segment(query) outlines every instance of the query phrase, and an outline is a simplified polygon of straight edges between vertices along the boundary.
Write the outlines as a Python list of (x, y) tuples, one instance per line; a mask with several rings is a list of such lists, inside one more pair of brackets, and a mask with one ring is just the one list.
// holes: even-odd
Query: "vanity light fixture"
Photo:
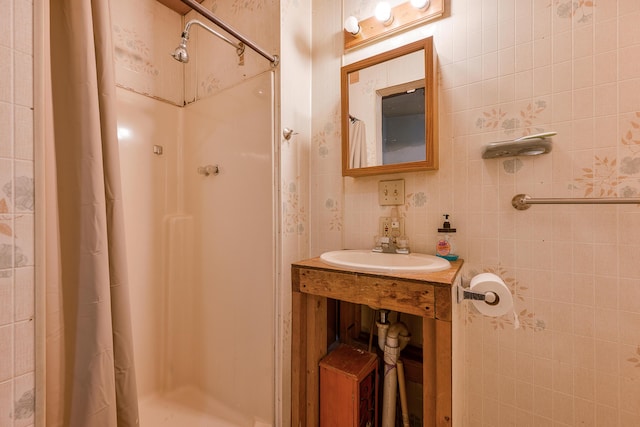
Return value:
[(430, 0), (411, 0), (410, 2), (412, 6), (416, 8), (421, 10), (426, 9), (428, 8), (430, 4)]
[(358, 20), (355, 16), (349, 16), (345, 21), (344, 25), (344, 29), (348, 32), (354, 36), (358, 35), (360, 33), (361, 29)]
[(376, 5), (374, 14), (377, 20), (381, 22), (386, 26), (390, 25), (393, 21), (394, 18), (392, 13), (390, 4), (385, 1), (381, 1)]
[[(377, 0), (373, 15), (360, 20), (355, 10), (345, 10), (345, 16), (343, 35), (345, 51), (376, 41), (396, 33), (410, 29), (443, 16), (445, 9), (444, 5), (448, 0), (396, 0), (392, 3), (388, 0)], [(194, 0), (181, 0), (185, 2)]]

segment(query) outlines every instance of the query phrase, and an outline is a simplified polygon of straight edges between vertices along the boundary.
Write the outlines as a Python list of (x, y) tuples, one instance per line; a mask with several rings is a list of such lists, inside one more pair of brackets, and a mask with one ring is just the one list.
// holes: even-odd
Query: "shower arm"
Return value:
[(189, 40), (189, 33), (191, 25), (198, 25), (202, 27), (214, 35), (236, 48), (236, 52), (239, 57), (244, 53), (245, 46), (242, 42), (236, 43), (200, 21), (196, 19), (191, 19), (193, 20), (188, 21), (186, 25), (182, 34), (182, 38), (185, 40)]
[(210, 11), (194, 0), (180, 0), (184, 3), (221, 28), (232, 35), (244, 44), (271, 62), (272, 66), (275, 67), (279, 64), (280, 58), (276, 55), (271, 55), (241, 34), (236, 30), (222, 21), (210, 12)]

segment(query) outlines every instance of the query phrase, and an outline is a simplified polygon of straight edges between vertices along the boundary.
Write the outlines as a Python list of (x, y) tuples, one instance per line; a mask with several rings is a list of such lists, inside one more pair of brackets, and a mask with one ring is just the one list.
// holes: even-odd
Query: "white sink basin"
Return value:
[(402, 254), (396, 254), (372, 252), (371, 250), (341, 250), (322, 253), (320, 257), (322, 261), (330, 265), (367, 272), (395, 272), (399, 273), (404, 272), (434, 272), (446, 270), (451, 266), (448, 260), (436, 256), (418, 253)]

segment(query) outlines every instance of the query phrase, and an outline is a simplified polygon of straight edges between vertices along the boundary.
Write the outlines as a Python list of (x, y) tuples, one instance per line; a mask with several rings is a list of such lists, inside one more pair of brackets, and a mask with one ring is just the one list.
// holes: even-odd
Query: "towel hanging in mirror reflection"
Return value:
[(349, 128), (349, 163), (351, 168), (367, 167), (367, 155), (366, 140), (365, 123), (355, 118), (351, 122)]

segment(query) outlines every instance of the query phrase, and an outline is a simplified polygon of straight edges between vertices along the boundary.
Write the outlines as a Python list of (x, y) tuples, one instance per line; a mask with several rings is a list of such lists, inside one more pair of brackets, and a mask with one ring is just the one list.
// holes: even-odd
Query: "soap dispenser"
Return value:
[(438, 228), (438, 240), (436, 246), (436, 255), (451, 261), (458, 259), (458, 255), (455, 254), (455, 241), (454, 237), (457, 229), (451, 227), (449, 220), (449, 214), (443, 214), (445, 219), (442, 228)]

